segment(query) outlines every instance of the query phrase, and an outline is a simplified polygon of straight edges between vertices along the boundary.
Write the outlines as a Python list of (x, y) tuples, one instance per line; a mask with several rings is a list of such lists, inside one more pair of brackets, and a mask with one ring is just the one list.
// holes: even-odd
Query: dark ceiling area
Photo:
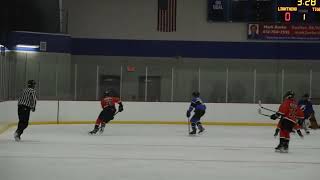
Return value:
[(43, 32), (47, 32), (54, 33), (59, 31), (59, 4), (58, 0), (2, 0), (0, 4), (0, 18), (1, 16), (0, 25), (0, 34), (1, 32), (0, 42), (6, 41), (6, 34), (11, 31), (24, 31)]

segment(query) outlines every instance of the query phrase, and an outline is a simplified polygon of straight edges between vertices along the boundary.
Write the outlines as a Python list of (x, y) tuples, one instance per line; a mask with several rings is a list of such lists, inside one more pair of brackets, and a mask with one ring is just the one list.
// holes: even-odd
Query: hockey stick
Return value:
[(262, 112), (260, 108), (259, 107), (258, 112), (259, 114), (267, 117), (269, 117), (271, 116), (263, 113)]
[(188, 135), (190, 132), (190, 120), (191, 119), (187, 118), (188, 130)]
[(257, 101), (259, 102), (259, 107), (266, 110), (277, 113), (277, 111), (267, 108), (262, 106), (261, 101), (262, 100)]

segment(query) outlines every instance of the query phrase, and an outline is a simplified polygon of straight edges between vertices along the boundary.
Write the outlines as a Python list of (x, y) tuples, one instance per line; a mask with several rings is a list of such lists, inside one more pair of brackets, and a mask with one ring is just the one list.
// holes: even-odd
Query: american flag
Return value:
[(158, 19), (157, 30), (161, 32), (172, 32), (176, 31), (176, 24), (177, 0), (158, 0)]

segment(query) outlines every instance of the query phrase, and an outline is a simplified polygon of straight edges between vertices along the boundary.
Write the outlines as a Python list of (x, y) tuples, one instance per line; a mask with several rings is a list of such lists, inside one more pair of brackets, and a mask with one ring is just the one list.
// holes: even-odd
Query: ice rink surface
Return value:
[(273, 137), (274, 128), (270, 127), (241, 127), (219, 126), (206, 126), (207, 132), (200, 136), (191, 137), (187, 135), (187, 127), (183, 125), (120, 125), (110, 124), (102, 136), (90, 136), (86, 133), (92, 129), (94, 125), (38, 125), (30, 126), (26, 131), (21, 142), (15, 142), (12, 137), (15, 127), (0, 135), (0, 180), (7, 180), (124, 180), (210, 180), (318, 180), (320, 176), (320, 131), (312, 131), (310, 135), (301, 140), (297, 135), (293, 135), (288, 154), (275, 153), (274, 148), (279, 141)]

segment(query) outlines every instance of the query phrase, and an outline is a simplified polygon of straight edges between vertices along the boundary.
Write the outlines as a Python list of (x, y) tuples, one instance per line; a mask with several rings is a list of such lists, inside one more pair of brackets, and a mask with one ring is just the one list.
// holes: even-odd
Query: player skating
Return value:
[(298, 104), (303, 112), (304, 112), (304, 119), (299, 122), (301, 123), (299, 123), (305, 131), (307, 135), (308, 134), (310, 133), (308, 129), (308, 124), (309, 120), (312, 116), (314, 113), (313, 107), (311, 106), (313, 106), (309, 98), (309, 94), (304, 94), (302, 98), (299, 102)]
[(192, 131), (188, 133), (191, 135), (192, 135), (196, 134), (197, 128), (198, 126), (199, 131), (198, 133), (200, 134), (204, 132), (205, 128), (202, 125), (200, 121), (201, 117), (205, 114), (206, 107), (200, 97), (200, 93), (198, 92), (193, 92), (192, 95), (193, 97), (189, 108), (186, 114), (188, 118), (192, 115), (191, 114), (192, 110), (194, 110), (194, 113), (191, 119), (190, 119)]
[(123, 107), (122, 103), (118, 97), (112, 97), (111, 93), (113, 93), (109, 90), (104, 93), (104, 97), (101, 100), (101, 106), (103, 110), (100, 113), (97, 119), (93, 130), (88, 133), (92, 135), (93, 135), (97, 133), (99, 130), (99, 134), (102, 134), (104, 130), (106, 123), (107, 123), (114, 119), (114, 116), (116, 112), (116, 108), (115, 104), (119, 104), (118, 111), (118, 112), (122, 112), (123, 111)]
[(276, 152), (282, 152), (286, 153), (288, 152), (290, 137), (290, 132), (292, 132), (293, 128), (297, 129), (297, 133), (298, 133), (300, 137), (303, 137), (299, 128), (298, 121), (299, 119), (303, 119), (304, 117), (303, 111), (299, 108), (298, 104), (294, 98), (295, 94), (293, 91), (289, 91), (285, 94), (284, 98), (285, 98), (283, 102), (280, 106), (278, 112), (272, 115), (271, 116), (270, 118), (274, 120), (278, 118), (279, 117), (281, 117), (278, 125), (280, 133), (280, 139), (279, 145), (275, 148)]

